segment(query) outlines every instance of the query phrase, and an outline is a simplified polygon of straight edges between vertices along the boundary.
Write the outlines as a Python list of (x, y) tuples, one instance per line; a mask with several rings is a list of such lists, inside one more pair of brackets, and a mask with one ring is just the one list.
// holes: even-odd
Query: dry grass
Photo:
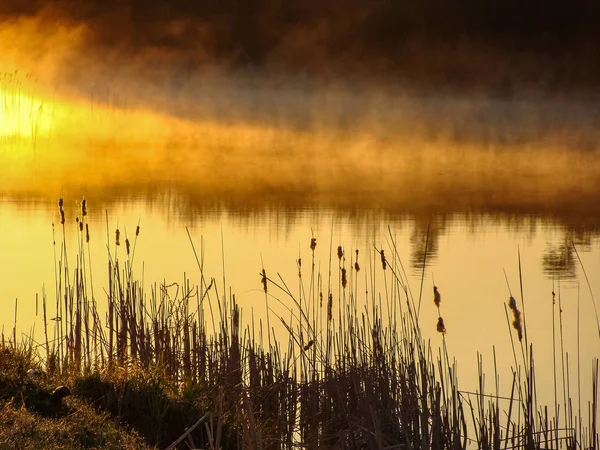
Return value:
[[(141, 438), (116, 422), (111, 420), (108, 414), (96, 411), (89, 403), (76, 396), (70, 396), (61, 403), (52, 403), (51, 394), (58, 380), (41, 371), (30, 349), (2, 345), (0, 351), (0, 449), (83, 449), (96, 448), (119, 449), (140, 449), (149, 448)], [(30, 369), (36, 370), (32, 375)]]

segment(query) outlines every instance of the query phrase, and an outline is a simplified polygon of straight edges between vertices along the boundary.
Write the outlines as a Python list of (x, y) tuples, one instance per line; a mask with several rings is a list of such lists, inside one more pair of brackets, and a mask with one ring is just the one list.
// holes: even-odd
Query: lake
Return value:
[[(592, 396), (591, 361), (600, 355), (600, 329), (594, 296), (600, 291), (600, 161), (598, 157), (600, 110), (593, 98), (545, 97), (535, 93), (520, 99), (447, 93), (412, 95), (400, 91), (355, 93), (346, 89), (293, 88), (237, 82), (226, 88), (219, 84), (203, 90), (169, 108), (158, 108), (159, 100), (127, 104), (117, 95), (53, 98), (33, 88), (22, 97), (12, 84), (5, 84), (0, 119), (0, 210), (2, 273), (0, 315), (5, 338), (11, 336), (16, 317), (17, 336), (43, 337), (42, 291), (53, 305), (56, 291), (55, 263), (63, 238), (74, 259), (84, 236), (78, 232), (82, 198), (86, 199), (89, 234), (89, 264), (96, 299), (101, 306), (107, 287), (107, 250), (126, 258), (149, 291), (153, 283), (166, 283), (175, 295), (183, 286), (184, 275), (195, 284), (201, 279), (196, 255), (202, 255), (203, 276), (214, 279), (221, 295), (235, 294), (245, 325), (266, 323), (268, 312), (278, 337), (287, 342), (290, 333), (278, 323), (297, 307), (282, 290), (265, 301), (260, 271), (286, 285), (324, 318), (326, 313), (317, 292), (341, 292), (341, 268), (347, 268), (361, 310), (368, 311), (371, 300), (386, 313), (394, 309), (386, 293), (394, 275), (383, 270), (379, 250), (403, 265), (410, 290), (419, 304), (419, 320), (424, 336), (436, 350), (443, 342), (436, 328), (439, 313), (433, 302), (433, 285), (439, 289), (449, 355), (458, 361), (461, 387), (466, 391), (478, 390), (477, 353), (482, 354), (485, 373), (494, 373), (494, 350), (503, 394), (510, 394), (514, 360), (507, 303), (511, 295), (517, 299), (526, 321), (528, 342), (534, 345), (539, 401), (554, 404), (554, 375), (553, 331), (571, 360), (571, 393), (579, 391), (584, 411)], [(59, 198), (64, 198), (65, 227), (60, 226)], [(125, 238), (136, 248), (130, 257), (126, 256)], [(485, 391), (495, 389), (490, 374)], [(115, 245), (115, 230), (120, 232), (120, 246)], [(354, 270), (357, 253), (360, 270)]]

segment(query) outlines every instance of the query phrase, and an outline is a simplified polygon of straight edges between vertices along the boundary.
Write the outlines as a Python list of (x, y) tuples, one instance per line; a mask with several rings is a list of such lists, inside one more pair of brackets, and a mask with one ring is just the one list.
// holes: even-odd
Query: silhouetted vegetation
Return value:
[[(175, 448), (294, 448), (299, 442), (310, 448), (406, 448), (461, 449), (473, 444), (480, 448), (589, 448), (597, 444), (597, 398), (591, 398), (587, 416), (573, 409), (571, 398), (555, 398), (555, 409), (567, 412), (553, 418), (536, 397), (533, 350), (527, 339), (523, 295), (519, 303), (511, 294), (506, 306), (506, 318), (515, 357), (510, 398), (499, 395), (498, 372), (494, 374), (496, 394), (486, 395), (480, 355), (478, 392), (460, 391), (456, 367), (446, 349), (446, 329), (462, 325), (445, 323), (441, 287), (417, 297), (412, 295), (391, 232), (387, 249), (376, 249), (378, 265), (360, 269), (357, 251), (337, 247), (338, 274), (328, 280), (315, 266), (315, 250), (322, 242), (315, 236), (306, 245), (309, 257), (298, 261), (299, 292), (290, 291), (284, 280), (273, 278), (270, 268), (257, 269), (257, 285), (265, 291), (266, 321), (241, 327), (241, 310), (233, 295), (223, 296), (216, 280), (205, 278), (202, 260), (190, 236), (191, 248), (198, 258), (200, 280), (197, 286), (184, 277), (183, 283), (153, 285), (148, 293), (134, 274), (133, 264), (140, 227), (129, 239), (114, 229), (107, 249), (109, 280), (104, 292), (107, 307), (101, 314), (89, 260), (86, 202), (76, 222), (79, 235), (77, 252), (69, 255), (63, 233), (72, 218), (56, 226), (63, 239), (57, 239), (56, 300), (43, 297), (44, 339), (35, 353), (32, 340), (19, 349), (13, 339), (0, 345), (0, 384), (1, 420), (34, 421), (26, 429), (1, 435), (18, 447), (39, 437), (40, 418), (15, 417), (14, 401), (18, 401), (29, 412), (49, 418), (55, 428), (64, 415), (87, 410), (92, 424), (97, 419), (89, 405), (135, 432), (126, 439), (136, 439), (136, 432), (151, 446)], [(419, 314), (422, 299), (432, 298), (423, 307), (437, 307), (438, 324), (428, 324), (441, 334), (441, 349), (437, 356), (421, 333)], [(92, 427), (86, 442), (78, 436), (71, 448), (88, 448), (107, 444), (109, 438)], [(370, 286), (383, 279), (384, 288), (369, 293), (362, 308), (362, 269)], [(58, 402), (52, 401), (54, 386), (60, 383), (73, 394)], [(573, 374), (561, 377), (555, 367), (555, 383), (566, 393)], [(592, 363), (592, 387), (598, 393), (598, 360)], [(567, 357), (553, 340), (553, 351), (562, 365)], [(286, 317), (274, 314), (273, 304), (284, 306)], [(134, 441), (123, 441), (112, 448), (132, 448)], [(79, 425), (65, 429), (77, 434), (83, 425)], [(62, 199), (59, 203), (60, 220), (65, 216)], [(41, 367), (34, 361), (36, 353), (43, 358)], [(559, 336), (562, 348), (562, 325)]]

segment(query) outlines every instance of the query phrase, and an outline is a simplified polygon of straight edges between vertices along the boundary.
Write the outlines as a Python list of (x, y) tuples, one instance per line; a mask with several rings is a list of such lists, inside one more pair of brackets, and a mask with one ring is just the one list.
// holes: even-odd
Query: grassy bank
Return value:
[[(3, 340), (0, 391), (1, 423), (13, 424), (0, 439), (9, 449), (43, 444), (33, 440), (55, 434), (54, 448), (289, 448), (469, 448), (597, 448), (597, 404), (598, 364), (595, 360), (592, 376), (593, 398), (589, 400), (587, 414), (576, 407), (569, 390), (568, 358), (561, 349), (561, 331), (552, 347), (557, 362), (554, 391), (566, 393), (549, 407), (538, 405), (533, 347), (528, 343), (524, 299), (509, 298), (506, 305), (507, 337), (513, 344), (514, 361), (512, 387), (508, 396), (500, 395), (497, 373), (488, 374), (497, 386), (494, 396), (485, 393), (481, 361), (477, 393), (470, 395), (460, 389), (456, 363), (446, 349), (441, 288), (424, 286), (412, 293), (391, 232), (384, 247), (366, 251), (338, 249), (315, 238), (306, 243), (308, 258), (297, 260), (298, 278), (294, 287), (268, 267), (258, 269), (256, 283), (264, 292), (266, 318), (244, 328), (235, 295), (221, 291), (220, 282), (205, 275), (202, 243), (198, 248), (190, 235), (191, 248), (198, 260), (198, 284), (185, 278), (181, 284), (145, 286), (133, 269), (140, 227), (130, 239), (118, 230), (107, 230), (108, 286), (94, 286), (90, 255), (87, 206), (84, 200), (77, 220), (78, 242), (75, 252), (66, 246), (65, 229), (74, 219), (66, 216), (60, 199), (55, 241), (56, 292), (53, 299), (42, 295), (44, 329), (42, 342), (27, 341), (16, 345), (16, 334)], [(423, 308), (436, 308), (441, 344), (439, 352), (423, 335), (419, 318)], [(316, 245), (330, 246), (329, 266), (323, 269), (314, 260)], [(53, 389), (66, 385), (71, 395), (53, 402)], [(275, 314), (275, 305), (284, 307), (285, 315)], [(567, 376), (559, 374), (566, 361)], [(70, 444), (59, 440), (68, 435)]]
[(149, 448), (143, 439), (117, 420), (113, 420), (109, 413), (100, 411), (82, 397), (73, 395), (61, 402), (53, 400), (53, 392), (62, 382), (67, 380), (58, 374), (43, 373), (39, 359), (30, 348), (18, 347), (5, 343), (0, 348), (0, 449), (53, 449), (115, 448), (140, 449)]

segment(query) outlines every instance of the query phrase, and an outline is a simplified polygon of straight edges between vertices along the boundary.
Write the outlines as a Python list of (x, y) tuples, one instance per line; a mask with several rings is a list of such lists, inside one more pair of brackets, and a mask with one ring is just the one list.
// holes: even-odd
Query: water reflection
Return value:
[(429, 217), (420, 217), (415, 220), (411, 234), (410, 241), (412, 246), (410, 262), (413, 270), (421, 271), (425, 268), (434, 264), (439, 250), (439, 239), (446, 234), (446, 229), (448, 216)]
[(573, 247), (571, 242), (565, 242), (557, 246), (548, 245), (548, 248), (542, 259), (543, 269), (548, 276), (554, 279), (560, 279), (564, 280), (573, 279), (577, 277), (576, 266), (577, 261), (574, 252)]
[(600, 211), (595, 206), (600, 199), (593, 198), (581, 199), (576, 207), (563, 209), (558, 205), (542, 202), (527, 205), (506, 203), (502, 207), (480, 204), (475, 195), (463, 197), (460, 201), (452, 201), (450, 193), (434, 202), (406, 204), (391, 196), (370, 202), (369, 197), (357, 196), (350, 202), (351, 196), (332, 198), (322, 194), (278, 190), (242, 189), (229, 191), (204, 189), (200, 180), (196, 186), (172, 181), (147, 181), (133, 184), (124, 183), (100, 187), (67, 182), (62, 186), (45, 190), (29, 189), (0, 191), (0, 203), (9, 203), (22, 210), (39, 209), (50, 210), (55, 208), (57, 199), (62, 196), (73, 203), (84, 197), (99, 210), (112, 210), (116, 204), (127, 202), (141, 202), (149, 209), (160, 213), (169, 220), (194, 224), (224, 212), (241, 220), (260, 221), (267, 215), (275, 214), (279, 221), (292, 222), (309, 212), (318, 220), (319, 211), (336, 211), (338, 215), (350, 218), (357, 223), (368, 222), (373, 218), (387, 223), (407, 219), (415, 220), (415, 228), (413, 239), (415, 246), (415, 261), (423, 259), (427, 228), (430, 227), (430, 251), (435, 255), (436, 239), (445, 232), (450, 223), (459, 220), (465, 228), (473, 232), (489, 224), (503, 225), (509, 230), (533, 237), (545, 223), (571, 230), (573, 239), (582, 245), (589, 245), (590, 236), (596, 236), (600, 230)]
[(577, 278), (577, 268), (579, 264), (579, 260), (577, 256), (577, 252), (589, 252), (592, 247), (592, 241), (597, 235), (588, 231), (582, 230), (569, 229), (564, 231), (564, 236), (559, 244), (554, 244), (548, 243), (542, 259), (542, 264), (543, 270), (546, 275), (554, 280), (571, 280)]
[[(393, 225), (396, 232), (408, 233), (409, 265), (414, 274), (420, 275), (424, 269), (437, 264), (442, 239), (449, 236), (458, 227), (470, 236), (477, 236), (487, 229), (500, 228), (513, 235), (521, 236), (530, 242), (546, 229), (553, 229), (559, 236), (551, 242), (547, 242), (541, 258), (541, 267), (544, 274), (552, 280), (577, 278), (578, 261), (575, 250), (583, 253), (589, 252), (600, 235), (600, 220), (594, 216), (525, 214), (518, 212), (462, 212), (460, 208), (453, 212), (433, 213), (427, 210), (408, 210), (398, 211), (393, 208), (356, 206), (352, 208), (343, 208), (337, 205), (316, 204), (307, 199), (291, 197), (291, 202), (264, 197), (258, 201), (243, 201), (237, 196), (219, 198), (190, 191), (182, 192), (171, 184), (155, 185), (97, 190), (73, 188), (62, 190), (70, 194), (79, 189), (79, 194), (74, 196), (66, 195), (65, 211), (69, 220), (76, 218), (83, 191), (87, 201), (96, 211), (111, 212), (123, 210), (124, 205), (137, 205), (138, 217), (132, 218), (136, 224), (142, 214), (158, 215), (176, 229), (186, 226), (197, 228), (224, 220), (241, 230), (248, 232), (259, 229), (267, 230), (271, 239), (287, 239), (298, 226), (308, 220), (310, 227), (332, 227), (336, 224), (348, 224), (355, 236), (371, 236), (371, 246), (374, 227)], [(54, 217), (48, 224), (59, 221), (56, 204), (58, 196), (51, 198), (24, 194), (0, 196), (0, 205), (9, 205), (26, 216), (37, 211), (44, 211), (44, 215)], [(104, 222), (105, 213), (96, 215), (91, 221)]]

